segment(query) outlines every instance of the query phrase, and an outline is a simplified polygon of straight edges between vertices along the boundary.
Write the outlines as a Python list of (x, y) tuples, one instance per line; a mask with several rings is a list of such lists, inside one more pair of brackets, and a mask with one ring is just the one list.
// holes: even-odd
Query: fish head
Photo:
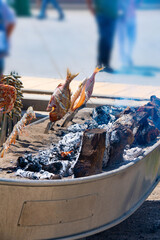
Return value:
[(52, 107), (52, 109), (50, 113), (49, 114), (50, 121), (53, 122), (58, 121), (60, 119), (58, 113), (57, 115), (56, 107)]

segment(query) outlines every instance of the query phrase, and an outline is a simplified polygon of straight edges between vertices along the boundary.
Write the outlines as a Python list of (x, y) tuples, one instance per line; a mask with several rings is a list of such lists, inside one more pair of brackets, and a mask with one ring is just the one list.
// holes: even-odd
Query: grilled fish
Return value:
[(67, 76), (66, 80), (64, 84), (59, 84), (53, 93), (50, 100), (48, 105), (47, 107), (47, 111), (50, 111), (49, 117), (51, 122), (54, 122), (61, 119), (68, 111), (70, 109), (71, 99), (71, 92), (69, 86), (71, 82), (78, 74), (76, 74), (72, 75), (68, 69), (67, 72)]
[(3, 84), (0, 84), (0, 112), (4, 113), (8, 113), (13, 109), (17, 94), (16, 88), (12, 86)]

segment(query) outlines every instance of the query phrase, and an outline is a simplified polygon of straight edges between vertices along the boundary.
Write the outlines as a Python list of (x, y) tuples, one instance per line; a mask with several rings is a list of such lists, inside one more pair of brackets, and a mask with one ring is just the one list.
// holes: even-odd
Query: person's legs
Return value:
[(111, 53), (113, 45), (113, 42), (115, 30), (115, 20), (109, 19), (106, 17), (101, 16), (97, 16), (97, 21), (99, 33), (98, 51), (98, 54), (97, 65), (104, 65), (104, 66), (109, 68), (110, 66), (110, 61)]
[(126, 24), (125, 19), (121, 18), (119, 18), (117, 24), (117, 31), (118, 37), (119, 47), (120, 59), (123, 67), (124, 66), (127, 64), (126, 48)]
[(39, 18), (43, 18), (42, 19), (46, 17), (46, 11), (47, 5), (49, 2), (49, 0), (42, 0), (41, 8), (39, 16)]
[(110, 63), (111, 55), (113, 47), (115, 32), (116, 20), (114, 19), (107, 19), (106, 21), (105, 30), (105, 34), (106, 50), (106, 66), (110, 67)]
[(64, 14), (62, 9), (56, 0), (51, 0), (51, 2), (55, 9), (58, 11), (59, 15), (59, 19), (62, 20), (64, 18)]
[(99, 37), (98, 44), (97, 65), (103, 65), (106, 60), (104, 59), (106, 59), (106, 55), (105, 53), (106, 49), (105, 34), (105, 29), (104, 31), (105, 26), (105, 22), (103, 17), (101, 16), (97, 16), (96, 20), (97, 20), (98, 29)]
[(136, 22), (135, 18), (132, 18), (128, 20), (127, 27), (127, 31), (128, 47), (127, 55), (128, 57), (128, 64), (131, 65), (133, 64), (132, 59), (133, 51), (136, 39)]

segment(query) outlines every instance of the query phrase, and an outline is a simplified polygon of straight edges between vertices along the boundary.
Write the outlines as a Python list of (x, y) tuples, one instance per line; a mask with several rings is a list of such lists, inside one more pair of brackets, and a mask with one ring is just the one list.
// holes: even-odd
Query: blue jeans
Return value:
[(98, 55), (97, 64), (99, 65), (103, 64), (104, 66), (109, 67), (110, 65), (110, 60), (114, 37), (115, 33), (116, 25), (116, 19), (113, 19), (106, 16), (98, 15), (97, 14), (96, 18), (98, 26), (99, 37), (98, 48)]
[(4, 69), (4, 59), (2, 58), (0, 58), (0, 77), (3, 73)]
[(135, 17), (126, 19), (122, 17), (118, 19), (118, 25), (117, 23), (118, 30), (119, 49), (121, 61), (123, 66), (132, 64), (132, 56), (135, 43), (136, 39), (136, 21)]
[(46, 9), (49, 2), (50, 3), (51, 2), (54, 8), (58, 11), (59, 15), (60, 18), (64, 16), (62, 9), (56, 0), (42, 0), (42, 3), (40, 13), (40, 17), (45, 17), (46, 13)]

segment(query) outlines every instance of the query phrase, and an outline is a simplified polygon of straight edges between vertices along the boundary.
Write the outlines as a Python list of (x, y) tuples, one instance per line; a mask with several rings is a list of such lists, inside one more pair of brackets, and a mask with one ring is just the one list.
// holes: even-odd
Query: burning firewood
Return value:
[(75, 165), (74, 168), (74, 175), (76, 177), (74, 178), (87, 176), (97, 174), (102, 172), (102, 164), (105, 147), (106, 131), (103, 129), (91, 129), (93, 130), (88, 130), (84, 132), (82, 146), (80, 154), (78, 160)]

